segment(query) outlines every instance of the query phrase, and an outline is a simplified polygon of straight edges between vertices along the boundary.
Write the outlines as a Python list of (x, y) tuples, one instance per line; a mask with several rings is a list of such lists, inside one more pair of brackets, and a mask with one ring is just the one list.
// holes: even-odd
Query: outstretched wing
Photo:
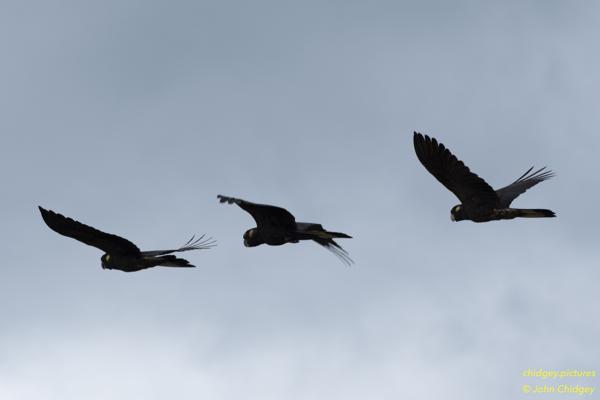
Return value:
[(216, 245), (216, 241), (212, 237), (206, 238), (204, 234), (199, 237), (200, 238), (195, 239), (195, 235), (182, 246), (176, 249), (167, 250), (163, 250), (145, 251), (141, 252), (142, 256), (151, 257), (165, 255), (177, 252), (182, 252), (191, 250), (204, 249), (208, 249)]
[(501, 208), (508, 208), (514, 199), (531, 187), (545, 180), (552, 178), (555, 174), (551, 170), (543, 171), (547, 168), (544, 167), (530, 174), (534, 167), (532, 167), (524, 173), (524, 174), (511, 184), (496, 191)]
[(289, 229), (295, 229), (295, 219), (293, 215), (283, 208), (269, 205), (252, 203), (241, 199), (218, 195), (218, 198), (221, 203), (236, 204), (250, 214), (254, 219), (259, 229), (263, 228), (274, 227)]
[(113, 254), (134, 255), (140, 255), (140, 251), (138, 247), (128, 240), (113, 234), (106, 233), (55, 212), (38, 207), (45, 222), (49, 228), (62, 235), (70, 237), (86, 244), (100, 249), (107, 253)]
[(347, 251), (343, 248), (331, 238), (327, 239), (319, 238), (313, 238), (313, 240), (337, 256), (344, 263), (349, 266), (355, 262), (350, 258), (350, 257)]
[(470, 171), (468, 167), (461, 161), (456, 158), (442, 143), (438, 143), (436, 139), (416, 132), (414, 132), (414, 146), (417, 157), (426, 169), (441, 183), (458, 197), (463, 204), (485, 204), (496, 205), (498, 201), (498, 196), (491, 186), (476, 174)]

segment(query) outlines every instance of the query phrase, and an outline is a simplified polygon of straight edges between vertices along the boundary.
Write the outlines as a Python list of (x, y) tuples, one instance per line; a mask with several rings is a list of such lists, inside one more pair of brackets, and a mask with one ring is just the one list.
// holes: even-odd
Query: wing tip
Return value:
[(415, 145), (418, 143), (422, 142), (425, 140), (425, 136), (422, 133), (415, 131), (413, 133), (413, 141)]
[(420, 157), (419, 153), (424, 151), (431, 152), (433, 151), (443, 153), (447, 150), (443, 143), (437, 141), (437, 139), (429, 135), (414, 131), (413, 142), (417, 153)]
[(232, 197), (219, 194), (217, 197), (218, 198), (220, 203), (225, 203), (232, 204), (234, 203), (236, 199)]
[(61, 214), (58, 214), (53, 211), (48, 209), (44, 209), (43, 207), (39, 206), (38, 207), (38, 208), (44, 221), (48, 226), (50, 223), (50, 219), (56, 219), (55, 217)]

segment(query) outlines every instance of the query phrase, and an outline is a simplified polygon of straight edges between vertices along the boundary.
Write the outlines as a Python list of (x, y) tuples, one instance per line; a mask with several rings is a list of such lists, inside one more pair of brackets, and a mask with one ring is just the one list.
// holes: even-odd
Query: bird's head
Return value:
[(451, 210), (451, 220), (454, 221), (460, 221), (466, 219), (466, 218), (464, 214), (462, 205), (455, 205)]
[(264, 243), (260, 237), (260, 236), (257, 229), (253, 228), (248, 230), (244, 233), (243, 239), (244, 237), (244, 245), (247, 247), (254, 247)]
[(101, 263), (102, 269), (112, 269), (109, 264), (110, 259), (110, 255), (108, 254), (104, 254), (101, 258)]

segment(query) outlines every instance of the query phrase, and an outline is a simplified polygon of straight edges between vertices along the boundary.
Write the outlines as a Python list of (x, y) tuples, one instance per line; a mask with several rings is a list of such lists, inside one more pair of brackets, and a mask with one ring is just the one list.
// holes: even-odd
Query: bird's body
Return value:
[(119, 236), (103, 232), (55, 212), (39, 207), (42, 217), (49, 228), (62, 235), (70, 237), (88, 245), (101, 249), (105, 252), (101, 258), (102, 269), (115, 269), (127, 272), (132, 272), (157, 266), (174, 267), (195, 267), (186, 260), (175, 256), (170, 253), (201, 249), (208, 249), (216, 243), (210, 238), (205, 240), (203, 235), (197, 239), (192, 238), (183, 246), (177, 249), (148, 251), (142, 251), (134, 244), (128, 240)]
[(545, 209), (526, 209), (510, 208), (511, 203), (514, 199), (536, 184), (554, 176), (553, 171), (545, 171), (545, 167), (532, 173), (533, 167), (508, 186), (495, 190), (484, 180), (470, 170), (463, 162), (459, 160), (441, 143), (434, 138), (414, 132), (413, 142), (417, 156), (425, 168), (441, 183), (458, 197), (462, 203), (453, 207), (451, 211), (451, 217), (453, 221), (470, 220), (476, 222), (485, 222), (497, 220), (513, 219), (519, 217), (530, 218), (555, 217), (555, 212)]
[[(103, 269), (115, 269), (127, 272), (133, 272), (158, 266), (167, 267), (194, 268), (195, 266), (191, 264), (185, 259), (176, 257), (175, 255), (169, 254), (156, 256), (146, 254), (149, 252), (140, 252), (140, 254), (135, 254), (105, 253), (101, 258), (102, 265)], [(204, 238), (200, 237), (198, 242), (193, 240), (186, 245), (177, 249), (171, 250), (169, 252), (178, 252), (205, 248), (206, 244), (199, 243)]]
[(337, 232), (326, 231), (322, 225), (314, 223), (296, 222), (294, 216), (283, 208), (269, 205), (252, 203), (241, 199), (218, 195), (220, 203), (236, 204), (250, 214), (256, 222), (257, 226), (245, 232), (243, 237), (245, 247), (254, 247), (263, 244), (277, 246), (289, 243), (297, 243), (302, 240), (312, 240), (331, 251), (341, 259), (344, 263), (349, 264), (353, 262), (346, 251), (332, 239), (337, 238), (352, 238), (348, 234)]

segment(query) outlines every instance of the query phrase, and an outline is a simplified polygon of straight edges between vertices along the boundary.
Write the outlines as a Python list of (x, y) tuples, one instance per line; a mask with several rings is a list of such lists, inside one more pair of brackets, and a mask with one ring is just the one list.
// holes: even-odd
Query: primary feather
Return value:
[(508, 208), (514, 199), (525, 192), (526, 190), (543, 181), (551, 178), (556, 175), (550, 170), (545, 171), (546, 167), (544, 167), (530, 174), (533, 169), (533, 166), (520, 177), (511, 184), (496, 191), (499, 199), (500, 208)]

